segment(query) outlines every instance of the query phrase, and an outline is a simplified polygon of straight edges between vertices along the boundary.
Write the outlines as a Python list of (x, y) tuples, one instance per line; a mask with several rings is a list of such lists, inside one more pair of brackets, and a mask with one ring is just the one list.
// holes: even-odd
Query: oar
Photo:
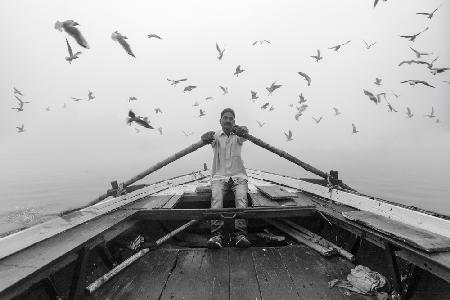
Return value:
[[(247, 133), (237, 130), (236, 131), (237, 127), (233, 127), (233, 132), (237, 135), (242, 137), (261, 147), (290, 161), (298, 165), (304, 169), (325, 179), (329, 178), (327, 173), (320, 170), (304, 162), (288, 153), (273, 146)], [(353, 189), (343, 183), (339, 183), (343, 188), (352, 190)]]
[[(130, 185), (139, 180), (161, 168), (182, 157), (199, 149), (207, 144), (201, 140), (199, 142), (195, 143), (180, 151), (161, 161), (127, 181), (123, 183), (123, 189)], [(62, 215), (91, 206), (115, 194), (116, 190), (110, 189), (105, 193), (90, 202), (84, 206), (62, 212), (61, 215)]]
[(152, 249), (157, 247), (175, 235), (184, 230), (199, 221), (197, 220), (192, 220), (176, 229), (159, 239), (155, 242), (151, 244), (151, 248), (144, 248), (121, 263), (104, 275), (96, 280), (88, 286), (87, 286), (85, 290), (88, 295), (94, 292), (112, 278), (117, 274), (124, 269), (129, 266), (143, 256)]

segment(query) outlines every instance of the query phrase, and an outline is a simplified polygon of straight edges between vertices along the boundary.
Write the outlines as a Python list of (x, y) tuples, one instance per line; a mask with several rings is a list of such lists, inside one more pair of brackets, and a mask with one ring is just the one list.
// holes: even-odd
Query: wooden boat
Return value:
[[(360, 264), (384, 275), (390, 282), (389, 295), (397, 299), (447, 299), (450, 292), (450, 222), (448, 217), (361, 194), (347, 187), (338, 179), (337, 172), (324, 173), (325, 179), (296, 178), (259, 170), (247, 169), (249, 179), (248, 208), (233, 208), (233, 194), (226, 194), (223, 209), (210, 209), (210, 171), (201, 170), (160, 181), (149, 185), (131, 186), (137, 180), (204, 145), (199, 142), (157, 164), (124, 184), (112, 183), (113, 188), (84, 208), (64, 213), (53, 219), (0, 239), (0, 299), (348, 299), (374, 299), (374, 297), (349, 292), (340, 288), (329, 288), (329, 282), (334, 279), (345, 280), (351, 269)], [(232, 233), (235, 218), (248, 219), (251, 248), (237, 249), (229, 239), (222, 249), (207, 250), (206, 243), (209, 236), (209, 219), (224, 219), (227, 234)], [(253, 142), (316, 173), (320, 172), (286, 153), (274, 148), (251, 136), (245, 135)]]

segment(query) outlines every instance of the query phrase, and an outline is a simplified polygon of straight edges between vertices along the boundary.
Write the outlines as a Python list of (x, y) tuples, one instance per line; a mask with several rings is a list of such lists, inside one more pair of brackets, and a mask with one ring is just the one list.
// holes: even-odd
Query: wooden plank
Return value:
[(228, 250), (224, 248), (213, 251), (205, 249), (197, 250), (180, 251), (178, 257), (177, 263), (171, 275), (168, 279), (166, 286), (159, 299), (229, 299), (229, 275)]
[(291, 198), (295, 197), (295, 194), (288, 192), (281, 187), (277, 185), (256, 185), (256, 186), (260, 192), (269, 197), (270, 199), (275, 200), (282, 199)]
[(424, 230), (420, 228), (409, 225), (368, 212), (362, 211), (349, 211), (342, 213), (344, 217), (352, 221), (359, 223), (383, 233), (389, 236), (400, 240), (403, 242), (412, 246), (428, 252), (434, 252), (450, 250), (450, 239), (435, 233)]
[(297, 203), (292, 199), (273, 200), (271, 199), (267, 196), (260, 192), (256, 192), (258, 193), (249, 193), (250, 198), (251, 198), (253, 208), (254, 207), (271, 207), (290, 206), (297, 206)]
[(177, 259), (178, 251), (157, 250), (151, 251), (145, 256), (140, 259), (139, 263), (135, 263), (123, 271), (121, 275), (113, 278), (93, 294), (85, 299), (158, 299), (164, 289), (166, 282), (177, 263)]
[(395, 251), (396, 256), (413, 264), (425, 270), (450, 283), (450, 252), (434, 253), (429, 254), (425, 256), (425, 257), (421, 255), (411, 251), (405, 250)]
[(184, 194), (176, 194), (178, 195), (174, 195), (161, 207), (164, 208), (168, 208), (168, 209), (172, 208), (177, 205), (180, 200), (182, 199), (183, 195)]
[(410, 225), (419, 227), (424, 229), (450, 238), (450, 220), (435, 215), (434, 213), (421, 210), (415, 210), (399, 204), (390, 202), (361, 194), (334, 189), (330, 191), (328, 187), (323, 186), (288, 176), (276, 174), (268, 172), (250, 169), (246, 169), (248, 176), (260, 180), (264, 180), (287, 186), (316, 195), (346, 205), (362, 210), (369, 211)]
[(284, 300), (303, 298), (297, 292), (296, 287), (295, 287), (277, 248), (254, 248), (252, 253), (256, 272), (261, 294), (262, 299), (286, 299)]
[(243, 249), (229, 248), (229, 256), (230, 280), (229, 284), (230, 286), (230, 300), (249, 300), (262, 299), (257, 278), (252, 256), (252, 249)]
[(120, 209), (129, 210), (150, 210), (154, 208), (160, 208), (171, 199), (173, 195), (152, 195), (143, 198), (136, 202), (126, 206), (120, 208)]
[[(292, 281), (302, 299), (348, 299), (348, 296), (344, 295), (336, 288), (329, 289), (328, 282), (334, 279), (340, 279), (345, 280), (353, 265), (336, 257), (325, 258), (303, 245), (291, 246), (278, 248), (282, 259), (282, 264), (286, 266)], [(373, 299), (370, 297), (365, 297), (354, 293), (350, 299)]]

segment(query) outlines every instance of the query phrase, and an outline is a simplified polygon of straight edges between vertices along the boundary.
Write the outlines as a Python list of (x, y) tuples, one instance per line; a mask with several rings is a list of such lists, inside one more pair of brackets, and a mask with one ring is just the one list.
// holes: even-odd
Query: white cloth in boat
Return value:
[(235, 178), (239, 178), (248, 179), (241, 155), (241, 151), (243, 143), (246, 139), (238, 136), (232, 132), (228, 137), (223, 130), (215, 131), (214, 139), (212, 143), (211, 143), (214, 153), (211, 175), (211, 181), (220, 180), (227, 180)]

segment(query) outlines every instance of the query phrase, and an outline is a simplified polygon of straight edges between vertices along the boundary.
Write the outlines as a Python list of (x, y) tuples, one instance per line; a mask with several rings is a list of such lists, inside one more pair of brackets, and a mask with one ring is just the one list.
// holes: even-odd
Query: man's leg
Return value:
[[(226, 180), (215, 180), (211, 182), (212, 199), (211, 197), (211, 208), (214, 209), (223, 208), (223, 197), (226, 190)], [(220, 248), (222, 245), (224, 220), (211, 220), (211, 233), (212, 237), (208, 241), (208, 247), (213, 248)]]
[[(248, 188), (248, 180), (241, 178), (235, 178), (232, 188), (235, 196), (235, 204), (236, 208), (246, 208), (248, 202), (247, 198)], [(235, 219), (235, 238), (236, 246), (241, 247), (246, 247), (251, 246), (247, 238), (247, 221), (244, 219)]]

